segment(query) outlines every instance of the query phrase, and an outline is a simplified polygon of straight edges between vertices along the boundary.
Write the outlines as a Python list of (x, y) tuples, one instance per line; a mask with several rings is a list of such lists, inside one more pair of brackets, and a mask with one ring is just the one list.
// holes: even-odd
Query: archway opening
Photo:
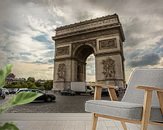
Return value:
[[(75, 56), (74, 54), (76, 61), (76, 81), (81, 82), (90, 81), (90, 80), (93, 81), (95, 80), (95, 73), (92, 72), (96, 71), (95, 70), (95, 59), (94, 61), (91, 61), (91, 59), (93, 60), (94, 52), (94, 51), (93, 47), (92, 47), (88, 45), (83, 45), (79, 47), (76, 51)], [(90, 76), (88, 76), (86, 75), (91, 75), (89, 74), (93, 75), (94, 74), (94, 79), (92, 75), (92, 79), (93, 80), (91, 80)], [(88, 81), (87, 79), (89, 77)]]
[(86, 61), (86, 81), (89, 82), (95, 82), (95, 58), (94, 54), (92, 54), (89, 56), (88, 57)]

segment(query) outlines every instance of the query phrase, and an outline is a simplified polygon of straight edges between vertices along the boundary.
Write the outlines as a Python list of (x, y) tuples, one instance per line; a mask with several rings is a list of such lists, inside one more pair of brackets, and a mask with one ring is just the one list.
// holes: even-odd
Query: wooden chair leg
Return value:
[(141, 130), (147, 130), (147, 129), (149, 122), (151, 109), (152, 95), (152, 91), (145, 91), (144, 101), (143, 112), (142, 120), (141, 125)]
[(163, 92), (157, 92), (158, 97), (161, 110), (161, 111), (163, 115)]
[(98, 118), (95, 114), (94, 112), (93, 115), (92, 126), (92, 130), (96, 130)]
[(126, 126), (125, 122), (121, 121), (122, 126), (124, 130), (127, 130), (127, 126)]
[(118, 97), (117, 96), (114, 88), (108, 88), (109, 96), (110, 94), (111, 101), (118, 101)]

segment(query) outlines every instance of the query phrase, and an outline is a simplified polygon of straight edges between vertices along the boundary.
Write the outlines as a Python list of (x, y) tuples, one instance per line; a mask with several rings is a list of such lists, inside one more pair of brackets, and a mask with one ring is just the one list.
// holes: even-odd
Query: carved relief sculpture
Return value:
[(62, 47), (58, 47), (56, 50), (56, 56), (69, 55), (69, 46), (66, 46)]
[(105, 79), (111, 78), (115, 78), (115, 61), (113, 59), (109, 58), (107, 58), (107, 59), (102, 61), (103, 67), (103, 73), (105, 77)]
[(65, 80), (65, 75), (66, 77), (65, 73), (66, 75), (66, 66), (63, 62), (62, 64), (59, 64), (58, 69), (57, 76), (58, 74), (58, 80)]
[(99, 48), (100, 50), (105, 49), (110, 49), (117, 48), (116, 38), (114, 38), (112, 39), (100, 40), (99, 43)]

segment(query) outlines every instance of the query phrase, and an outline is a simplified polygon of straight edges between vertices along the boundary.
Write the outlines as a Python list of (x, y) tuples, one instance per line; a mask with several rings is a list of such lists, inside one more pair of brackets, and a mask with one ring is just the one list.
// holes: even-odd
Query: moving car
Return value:
[(40, 90), (36, 89), (23, 89), (25, 90), (22, 89), (20, 90), (16, 93), (25, 92), (33, 92), (40, 93), (43, 95), (35, 99), (35, 101), (39, 101), (50, 102), (54, 101), (56, 98), (56, 96), (52, 94), (46, 93)]

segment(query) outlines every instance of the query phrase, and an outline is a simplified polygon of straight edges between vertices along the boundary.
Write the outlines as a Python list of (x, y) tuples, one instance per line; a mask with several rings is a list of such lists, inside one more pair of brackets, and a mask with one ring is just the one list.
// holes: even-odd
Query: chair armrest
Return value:
[(137, 89), (142, 89), (148, 91), (156, 91), (163, 92), (163, 89), (158, 87), (154, 87), (146, 86), (138, 86)]
[(150, 119), (151, 108), (152, 100), (152, 95), (153, 91), (157, 91), (157, 93), (159, 101), (162, 114), (163, 114), (163, 101), (162, 103), (163, 97), (163, 89), (158, 87), (144, 86), (138, 86), (137, 89), (141, 89), (145, 90), (144, 100), (143, 111), (142, 120), (142, 124), (148, 124)]

